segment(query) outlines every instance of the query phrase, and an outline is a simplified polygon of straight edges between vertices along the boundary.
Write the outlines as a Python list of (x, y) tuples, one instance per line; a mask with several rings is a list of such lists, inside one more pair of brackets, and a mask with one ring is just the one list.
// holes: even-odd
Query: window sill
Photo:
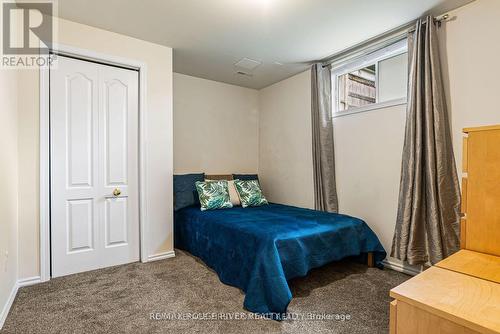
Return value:
[(407, 99), (405, 98), (400, 98), (402, 99), (398, 99), (377, 103), (361, 107), (350, 109), (348, 111), (342, 112), (337, 112), (333, 114), (332, 118), (336, 118), (351, 115), (365, 112), (370, 111), (386, 108), (401, 105), (403, 105), (407, 103)]

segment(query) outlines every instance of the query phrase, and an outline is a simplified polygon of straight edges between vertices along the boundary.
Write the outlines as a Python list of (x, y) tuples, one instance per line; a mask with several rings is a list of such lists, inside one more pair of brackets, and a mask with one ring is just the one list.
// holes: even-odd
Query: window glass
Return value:
[(376, 103), (376, 65), (374, 64), (369, 66), (347, 73), (338, 77), (339, 108), (339, 111), (343, 111), (354, 108)]
[(380, 61), (378, 65), (379, 73), (378, 87), (379, 91), (379, 102), (383, 102), (402, 98), (406, 97), (407, 92), (408, 70), (407, 71), (408, 63), (408, 58), (407, 53), (405, 53)]

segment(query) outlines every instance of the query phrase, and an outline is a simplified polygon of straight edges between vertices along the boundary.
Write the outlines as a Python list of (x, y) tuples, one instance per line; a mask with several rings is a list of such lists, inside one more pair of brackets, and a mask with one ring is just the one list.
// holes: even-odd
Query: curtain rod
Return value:
[[(441, 22), (445, 21), (449, 18), (449, 14), (445, 14), (437, 17), (434, 17), (434, 21), (439, 24), (440, 26)], [(427, 22), (426, 20), (421, 23), (423, 24), (427, 24)], [(414, 32), (415, 28), (413, 28), (409, 30)], [(415, 22), (416, 23), (418, 20), (415, 21)]]
[[(362, 47), (375, 44), (380, 41), (388, 39), (398, 41), (396, 40), (400, 39), (409, 32), (413, 31), (417, 21), (421, 19), (421, 18), (414, 20), (409, 22), (392, 29), (361, 42), (354, 45), (327, 57), (319, 61), (323, 64), (323, 67), (327, 66), (334, 62), (337, 59), (347, 55), (358, 49), (362, 48)], [(449, 14), (444, 14), (434, 17), (435, 22), (441, 23), (449, 18)], [(426, 20), (422, 23), (426, 24)], [(392, 34), (393, 36), (389, 38)]]

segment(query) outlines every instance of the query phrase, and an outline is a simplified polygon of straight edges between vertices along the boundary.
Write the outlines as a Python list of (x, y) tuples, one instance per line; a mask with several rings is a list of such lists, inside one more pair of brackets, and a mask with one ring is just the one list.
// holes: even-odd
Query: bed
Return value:
[(386, 254), (377, 237), (364, 221), (354, 217), (277, 204), (270, 204), (265, 206), (245, 208), (237, 207), (229, 209), (201, 211), (199, 206), (186, 207), (175, 212), (174, 223), (175, 247), (184, 250), (201, 259), (216, 272), (223, 283), (240, 288), (245, 293), (244, 306), (249, 311), (268, 315), (278, 320), (286, 311), (292, 296), (287, 280), (306, 275), (310, 269), (352, 256), (365, 257), (370, 253), (376, 266), (380, 266)]

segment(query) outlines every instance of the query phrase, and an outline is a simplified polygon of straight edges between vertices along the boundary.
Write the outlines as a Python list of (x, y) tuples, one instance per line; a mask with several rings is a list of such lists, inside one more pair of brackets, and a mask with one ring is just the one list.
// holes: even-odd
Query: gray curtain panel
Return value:
[(312, 142), (313, 160), (315, 209), (323, 211), (334, 212), (338, 212), (338, 205), (335, 175), (334, 142), (332, 118), (331, 81), (331, 72), (329, 67), (323, 67), (322, 64), (314, 64), (311, 69), (312, 93)]
[(445, 103), (436, 32), (437, 27), (432, 17), (417, 21), (415, 31), (408, 35), (409, 57), (409, 80), (407, 114), (397, 220), (392, 246), (391, 256), (415, 265), (423, 264), (429, 262), (433, 264), (459, 250), (460, 191), (452, 144), (448, 114)]

